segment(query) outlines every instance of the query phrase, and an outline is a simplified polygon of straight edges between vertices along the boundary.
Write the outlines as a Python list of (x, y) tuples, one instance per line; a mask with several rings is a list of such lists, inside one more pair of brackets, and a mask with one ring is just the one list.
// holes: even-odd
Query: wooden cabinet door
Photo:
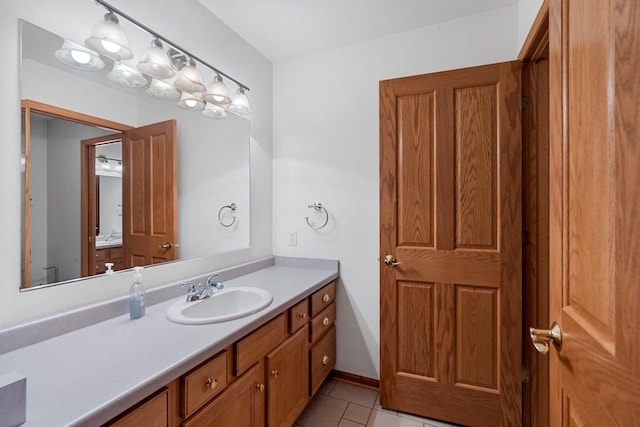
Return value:
[(291, 426), (299, 416), (309, 400), (308, 391), (309, 387), (308, 350), (308, 325), (305, 326), (289, 338), (267, 356), (267, 423), (269, 427)]
[(178, 258), (177, 245), (177, 132), (175, 119), (158, 123), (126, 131), (123, 143), (123, 158), (126, 166), (123, 172), (123, 244), (125, 251), (125, 267), (142, 266), (174, 260)]
[(562, 328), (562, 348), (550, 348), (550, 405), (552, 426), (639, 426), (640, 421), (640, 172), (640, 4), (637, 0), (551, 0), (550, 5), (550, 318)]
[[(381, 231), (380, 239), (381, 403), (384, 407), (467, 425), (482, 426), (516, 426), (521, 424), (521, 127), (520, 62), (511, 62), (384, 81), (380, 83), (380, 165)], [(387, 254), (391, 265), (384, 265)]]
[(264, 366), (261, 362), (250, 369), (228, 387), (217, 397), (196, 414), (183, 423), (183, 427), (263, 427), (265, 423), (265, 401)]

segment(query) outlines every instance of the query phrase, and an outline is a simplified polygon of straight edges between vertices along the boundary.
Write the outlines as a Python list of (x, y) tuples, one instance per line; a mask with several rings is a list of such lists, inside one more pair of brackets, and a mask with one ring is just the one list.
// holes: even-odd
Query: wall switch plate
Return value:
[(290, 230), (287, 232), (288, 240), (288, 245), (291, 246), (297, 246), (297, 231), (295, 230)]

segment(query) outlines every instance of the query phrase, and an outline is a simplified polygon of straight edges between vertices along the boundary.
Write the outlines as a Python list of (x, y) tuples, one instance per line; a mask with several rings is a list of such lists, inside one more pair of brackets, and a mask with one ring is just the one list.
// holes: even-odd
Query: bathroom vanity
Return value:
[[(186, 325), (170, 322), (164, 315), (177, 298), (184, 298), (185, 290), (174, 284), (149, 290), (148, 301), (172, 293), (170, 298), (147, 307), (147, 315), (132, 321), (127, 313), (8, 352), (0, 355), (0, 371), (16, 371), (27, 377), (27, 426), (76, 425), (151, 426), (291, 426), (335, 364), (335, 302), (338, 261), (310, 260), (278, 257), (242, 266), (240, 276), (231, 269), (219, 273), (226, 287), (254, 286), (267, 290), (274, 296), (271, 305), (259, 312), (242, 318), (216, 324)], [(14, 334), (19, 331), (0, 331), (0, 338)]]

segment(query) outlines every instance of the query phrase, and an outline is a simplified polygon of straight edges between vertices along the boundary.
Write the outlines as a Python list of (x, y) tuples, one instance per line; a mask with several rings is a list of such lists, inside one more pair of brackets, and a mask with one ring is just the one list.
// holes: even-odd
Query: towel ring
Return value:
[(308, 208), (313, 208), (314, 210), (323, 212), (325, 217), (324, 221), (322, 225), (315, 225), (310, 222), (310, 218), (309, 217), (305, 217), (305, 219), (307, 223), (311, 228), (315, 230), (319, 230), (323, 228), (327, 225), (329, 220), (329, 216), (328, 212), (324, 206), (319, 202), (315, 202), (312, 204), (308, 205)]
[(235, 223), (237, 218), (234, 214), (232, 221), (229, 223), (225, 223), (223, 220), (223, 212), (225, 209), (229, 209), (232, 213), (236, 211), (237, 207), (236, 203), (231, 203), (230, 205), (226, 205), (221, 207), (218, 213), (218, 220), (219, 222), (222, 226), (227, 228), (233, 226)]

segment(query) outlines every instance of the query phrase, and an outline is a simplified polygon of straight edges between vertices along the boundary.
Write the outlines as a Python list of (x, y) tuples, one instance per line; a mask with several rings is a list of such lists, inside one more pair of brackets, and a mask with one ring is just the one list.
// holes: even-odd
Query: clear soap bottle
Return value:
[(145, 313), (145, 292), (142, 281), (142, 275), (143, 267), (134, 267), (134, 281), (130, 288), (129, 308), (131, 319), (137, 319), (143, 317)]

